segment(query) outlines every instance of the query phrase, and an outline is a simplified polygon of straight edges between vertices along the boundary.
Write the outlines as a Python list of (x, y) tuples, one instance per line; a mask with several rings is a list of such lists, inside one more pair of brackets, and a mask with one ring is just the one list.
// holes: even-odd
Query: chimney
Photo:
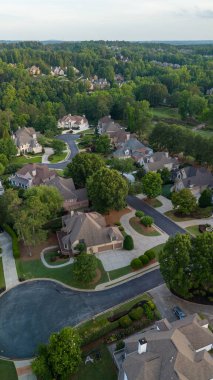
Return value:
[(146, 352), (147, 348), (147, 342), (146, 338), (141, 338), (143, 339), (139, 339), (138, 344), (138, 354), (141, 354)]

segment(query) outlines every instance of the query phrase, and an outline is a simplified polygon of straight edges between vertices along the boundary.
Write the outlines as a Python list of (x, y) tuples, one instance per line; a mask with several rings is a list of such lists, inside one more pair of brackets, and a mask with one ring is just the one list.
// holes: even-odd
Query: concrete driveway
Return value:
[(142, 278), (137, 278), (113, 288), (102, 291), (77, 291), (69, 289), (55, 282), (46, 280), (38, 280), (22, 283), (4, 294), (0, 298), (0, 355), (5, 357), (22, 359), (32, 357), (40, 343), (47, 342), (51, 333), (57, 331), (66, 326), (73, 326), (102, 312), (118, 304), (126, 301), (163, 283), (163, 279), (158, 269), (146, 274)]
[(109, 271), (124, 267), (130, 265), (131, 260), (138, 257), (148, 250), (160, 244), (164, 243), (168, 240), (169, 236), (161, 231), (159, 231), (160, 235), (158, 236), (144, 236), (138, 233), (131, 227), (129, 223), (129, 219), (135, 215), (135, 210), (130, 213), (126, 214), (122, 216), (120, 220), (122, 225), (125, 229), (126, 233), (132, 236), (134, 241), (134, 249), (130, 251), (124, 250), (123, 249), (119, 250), (111, 250), (104, 252), (98, 254), (98, 258), (102, 261), (105, 271)]
[(173, 313), (172, 308), (177, 305), (187, 314), (201, 313), (208, 317), (211, 321), (213, 318), (213, 306), (209, 305), (205, 305), (197, 304), (183, 300), (173, 295), (166, 286), (167, 285), (163, 284), (149, 291), (149, 294), (153, 297), (155, 304), (156, 302), (157, 307), (161, 314), (162, 318), (167, 318), (171, 322), (177, 319)]

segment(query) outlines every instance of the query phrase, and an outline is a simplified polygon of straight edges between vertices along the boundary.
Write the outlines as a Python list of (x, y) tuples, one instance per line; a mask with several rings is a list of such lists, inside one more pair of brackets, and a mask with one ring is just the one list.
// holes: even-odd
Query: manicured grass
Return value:
[(155, 208), (161, 207), (162, 206), (162, 202), (159, 200), (155, 198), (151, 199), (144, 199), (144, 201), (152, 207)]
[(88, 354), (94, 359), (94, 363), (88, 362), (90, 363), (85, 364), (85, 360), (86, 356), (84, 358), (79, 370), (75, 375), (70, 378), (70, 380), (101, 380), (99, 379), (108, 380), (116, 380), (118, 375), (117, 372), (116, 367), (112, 358), (108, 350), (106, 345), (102, 345), (102, 346), (96, 348), (95, 350), (100, 352), (101, 357), (99, 360), (95, 359), (95, 355), (89, 352), (86, 354)]
[(16, 158), (15, 156), (11, 162), (12, 163), (22, 164), (37, 163), (41, 163), (42, 160), (42, 156), (29, 156), (29, 158), (27, 158), (24, 156), (17, 156)]
[(201, 233), (199, 230), (199, 226), (197, 225), (193, 225), (195, 226), (190, 226), (186, 228), (187, 231), (192, 234), (196, 236), (200, 235)]
[(139, 218), (135, 217), (134, 217), (129, 220), (129, 223), (134, 230), (140, 234), (144, 235), (145, 236), (159, 236), (160, 234), (159, 232), (154, 229), (154, 227), (146, 227), (140, 222)]
[(125, 275), (133, 272), (132, 268), (130, 267), (132, 266), (128, 266), (124, 267), (114, 270), (108, 272), (110, 279), (112, 280), (116, 279)]
[(44, 255), (44, 257), (47, 263), (53, 266), (55, 265), (59, 265), (65, 263), (69, 261), (69, 257), (63, 259), (59, 259), (55, 261), (51, 261), (51, 258), (54, 257), (58, 257), (58, 255), (57, 251), (54, 251), (50, 252), (46, 252)]
[(181, 217), (183, 216), (177, 216), (174, 211), (175, 210), (172, 210), (168, 211), (164, 214), (168, 217), (174, 221), (181, 222), (181, 221), (185, 221), (192, 220), (193, 218), (189, 216)]
[(18, 379), (15, 367), (13, 362), (11, 361), (1, 360), (0, 358), (0, 379), (3, 380), (18, 380)]
[(67, 151), (64, 152), (60, 153), (62, 154), (54, 154), (49, 157), (49, 161), (52, 163), (55, 163), (65, 160), (65, 159), (67, 155)]
[(157, 108), (152, 108), (152, 112), (154, 117), (163, 118), (172, 118), (180, 120), (180, 115), (178, 114), (178, 110), (174, 108), (166, 107), (155, 107)]
[(35, 260), (25, 261), (19, 259), (16, 260), (16, 264), (18, 276), (26, 279), (39, 278), (49, 278), (57, 280), (67, 285), (72, 286), (76, 288), (87, 289), (91, 289), (95, 288), (99, 284), (108, 281), (108, 277), (106, 273), (100, 260), (98, 260), (98, 268), (101, 272), (101, 276), (100, 280), (96, 283), (90, 283), (90, 284), (82, 282), (76, 280), (73, 273), (73, 264), (60, 268), (50, 269), (45, 267), (42, 263), (40, 259)]
[(0, 288), (4, 288), (5, 286), (5, 282), (3, 269), (2, 258), (0, 258)]

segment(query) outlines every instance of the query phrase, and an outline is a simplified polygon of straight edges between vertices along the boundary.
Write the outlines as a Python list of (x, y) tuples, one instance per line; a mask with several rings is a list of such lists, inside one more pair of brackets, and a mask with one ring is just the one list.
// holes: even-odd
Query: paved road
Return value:
[(74, 135), (73, 135), (69, 133), (67, 134), (65, 134), (56, 136), (56, 138), (61, 140), (68, 144), (69, 148), (71, 152), (66, 161), (59, 163), (52, 164), (48, 164), (48, 167), (54, 169), (64, 169), (67, 165), (78, 152), (79, 151), (77, 146), (75, 142), (80, 136), (76, 134)]
[(186, 231), (182, 228), (159, 212), (155, 209), (150, 206), (142, 200), (134, 196), (128, 196), (127, 198), (127, 202), (129, 205), (137, 210), (141, 210), (145, 212), (147, 214), (154, 218), (154, 221), (157, 226), (170, 236), (174, 235), (178, 233), (186, 233)]
[(48, 341), (49, 336), (52, 332), (60, 330), (63, 326), (75, 325), (103, 311), (155, 287), (163, 283), (163, 279), (158, 269), (141, 277), (107, 290), (96, 292), (88, 292), (76, 291), (68, 289), (59, 284), (46, 280), (36, 280), (32, 282), (25, 282), (5, 293), (0, 299), (0, 355), (11, 358), (29, 358), (33, 356), (39, 343)]

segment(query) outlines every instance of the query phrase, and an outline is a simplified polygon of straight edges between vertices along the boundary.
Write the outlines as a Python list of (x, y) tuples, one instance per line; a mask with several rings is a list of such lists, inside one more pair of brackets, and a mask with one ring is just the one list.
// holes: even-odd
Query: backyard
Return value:
[[(84, 353), (84, 358), (79, 370), (75, 375), (70, 378), (70, 380), (101, 380), (99, 379), (108, 380), (117, 380), (117, 372), (116, 367), (108, 350), (106, 345), (101, 345), (91, 352)], [(89, 362), (85, 364), (86, 355), (89, 355), (94, 361), (93, 363)], [(95, 353), (96, 351), (101, 358), (97, 359), (96, 360)]]

